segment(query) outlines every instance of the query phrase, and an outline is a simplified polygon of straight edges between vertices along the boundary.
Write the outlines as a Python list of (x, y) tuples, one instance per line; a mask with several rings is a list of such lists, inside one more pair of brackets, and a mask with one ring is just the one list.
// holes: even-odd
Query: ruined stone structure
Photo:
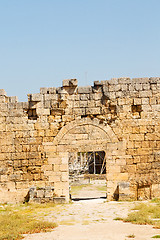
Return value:
[(77, 87), (77, 79), (63, 80), (63, 87), (57, 88), (41, 88), (39, 94), (28, 94), (28, 102), (18, 102), (16, 97), (7, 97), (4, 89), (0, 90), (0, 202), (14, 202), (37, 199), (40, 201), (49, 201), (57, 197), (61, 197), (69, 201), (69, 183), (68, 164), (69, 154), (73, 153), (104, 152), (105, 154), (107, 189), (107, 196), (109, 200), (114, 199), (138, 199), (151, 198), (160, 196), (160, 82), (160, 78), (142, 78), (136, 79), (122, 78), (98, 82), (94, 82), (94, 86), (84, 87)]

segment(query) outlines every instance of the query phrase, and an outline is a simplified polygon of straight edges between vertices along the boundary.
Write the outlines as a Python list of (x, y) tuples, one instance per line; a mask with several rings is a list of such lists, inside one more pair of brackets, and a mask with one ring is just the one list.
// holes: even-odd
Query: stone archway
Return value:
[[(100, 151), (104, 151), (106, 156), (106, 160), (107, 188), (107, 193), (108, 199), (112, 199), (117, 188), (117, 182), (121, 179), (123, 174), (120, 173), (120, 163), (116, 161), (118, 155), (118, 159), (122, 158), (125, 153), (124, 153), (122, 145), (124, 143), (119, 141), (118, 138), (109, 125), (101, 123), (100, 124), (100, 120), (96, 119), (84, 118), (85, 119), (76, 120), (68, 124), (61, 129), (58, 134), (54, 139), (53, 143), (50, 143), (50, 148), (48, 160), (53, 166), (52, 169), (54, 171), (50, 172), (49, 181), (54, 182), (55, 195), (60, 196), (64, 196), (68, 201), (69, 193), (69, 183), (68, 160), (68, 152), (83, 152)], [(128, 175), (123, 176), (124, 180), (127, 180)]]
[(119, 142), (118, 138), (111, 128), (107, 123), (107, 125), (99, 122), (101, 121), (95, 118), (93, 120), (89, 118), (85, 118), (83, 119), (73, 121), (66, 125), (61, 129), (57, 135), (54, 140), (54, 144), (57, 146), (67, 133), (68, 133), (73, 129), (77, 127), (79, 127), (89, 125), (93, 126), (106, 134), (107, 139), (110, 139), (110, 142)]

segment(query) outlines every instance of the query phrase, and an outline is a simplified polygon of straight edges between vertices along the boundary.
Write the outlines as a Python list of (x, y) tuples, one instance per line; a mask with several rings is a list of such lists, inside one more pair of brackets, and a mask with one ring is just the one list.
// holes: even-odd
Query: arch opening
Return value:
[(111, 169), (113, 169), (112, 177), (116, 175), (117, 168), (112, 168), (112, 162), (115, 161), (115, 154), (118, 148), (119, 141), (117, 137), (109, 125), (104, 124), (100, 124), (97, 119), (92, 120), (87, 118), (88, 119), (83, 119), (72, 122), (67, 125), (63, 127), (55, 139), (54, 143), (56, 146), (56, 151), (61, 157), (64, 164), (68, 166), (68, 181), (65, 173), (61, 173), (66, 178), (61, 178), (68, 182), (68, 184), (70, 191), (69, 195), (74, 199), (78, 199), (103, 198), (109, 197), (111, 199), (115, 190), (117, 186), (117, 180), (112, 184), (114, 179), (112, 179), (111, 174)]
[(71, 199), (75, 201), (76, 200), (99, 198), (106, 198), (106, 192), (107, 188), (106, 183), (106, 163), (105, 152), (103, 151), (92, 151), (88, 152), (70, 152), (68, 155), (69, 175), (70, 195)]

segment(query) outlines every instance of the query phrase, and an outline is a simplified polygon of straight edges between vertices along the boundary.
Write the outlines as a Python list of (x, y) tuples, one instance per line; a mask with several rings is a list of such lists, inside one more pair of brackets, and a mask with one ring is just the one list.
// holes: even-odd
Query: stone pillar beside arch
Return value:
[(112, 142), (107, 144), (107, 154), (106, 165), (107, 189), (107, 199), (110, 200), (127, 200), (131, 198), (130, 185), (128, 179), (129, 177), (128, 172), (122, 170), (126, 165), (126, 157), (125, 153), (126, 145), (125, 141), (122, 141), (118, 142)]
[(54, 197), (65, 197), (66, 201), (69, 201), (69, 182), (68, 159), (68, 152), (79, 152), (100, 151), (104, 151), (106, 155), (106, 166), (107, 194), (107, 200), (120, 199), (128, 199), (130, 195), (130, 187), (128, 181), (128, 173), (122, 171), (122, 166), (126, 166), (126, 158), (125, 154), (126, 146), (125, 141), (119, 141), (116, 135), (113, 131), (109, 125), (100, 124), (97, 119), (92, 120), (88, 118), (72, 122), (62, 128), (52, 143), (44, 143), (44, 151), (46, 152), (47, 162), (46, 167), (44, 164), (44, 173), (48, 180), (48, 184), (54, 185)]
[(57, 145), (56, 147), (54, 143), (44, 143), (44, 151), (46, 155), (46, 164), (43, 165), (43, 168), (44, 174), (47, 180), (47, 185), (53, 188), (54, 189), (52, 197), (58, 201), (59, 202), (64, 202), (63, 200), (64, 198), (67, 203), (69, 200), (69, 181), (68, 162), (68, 152), (58, 151), (57, 150)]

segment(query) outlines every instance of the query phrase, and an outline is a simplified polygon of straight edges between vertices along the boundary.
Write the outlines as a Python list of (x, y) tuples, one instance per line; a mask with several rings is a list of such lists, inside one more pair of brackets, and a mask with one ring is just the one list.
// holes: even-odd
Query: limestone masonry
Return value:
[(69, 200), (69, 172), (68, 163), (69, 155), (77, 153), (87, 153), (98, 152), (105, 153), (107, 188), (107, 197), (109, 200), (116, 199), (146, 199), (160, 196), (160, 78), (139, 78), (135, 79), (125, 78), (121, 78), (104, 81), (95, 81), (94, 86), (78, 87), (76, 79), (63, 80), (63, 87), (55, 88), (41, 88), (40, 93), (28, 95), (28, 102), (18, 102), (16, 97), (7, 97), (6, 93), (2, 88), (0, 91), (0, 203), (34, 200), (41, 202), (46, 201), (51, 201), (58, 198)]

